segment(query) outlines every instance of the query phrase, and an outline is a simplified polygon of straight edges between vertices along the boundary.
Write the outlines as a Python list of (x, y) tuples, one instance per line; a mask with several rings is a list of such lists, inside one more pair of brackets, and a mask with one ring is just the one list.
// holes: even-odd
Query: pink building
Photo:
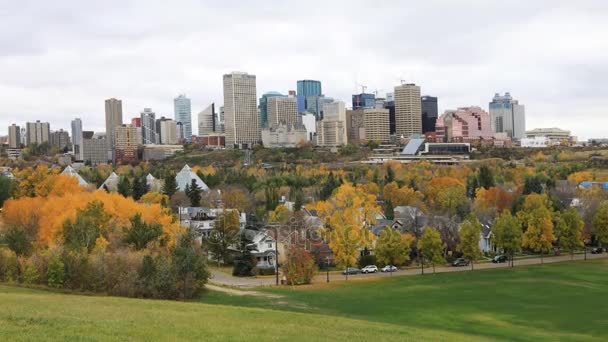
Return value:
[(436, 120), (436, 133), (437, 141), (456, 142), (486, 139), (493, 139), (494, 134), (491, 127), (490, 115), (482, 108), (475, 106), (460, 108), (456, 110), (448, 110)]

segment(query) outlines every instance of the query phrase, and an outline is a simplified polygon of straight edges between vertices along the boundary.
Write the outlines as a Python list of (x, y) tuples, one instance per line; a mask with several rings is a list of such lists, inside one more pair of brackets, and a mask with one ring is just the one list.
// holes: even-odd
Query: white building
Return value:
[(291, 147), (295, 147), (300, 143), (308, 141), (307, 136), (308, 136), (306, 128), (302, 124), (292, 125), (278, 124), (280, 125), (273, 125), (270, 127), (262, 130), (262, 142), (265, 148)]
[(509, 92), (506, 92), (504, 96), (500, 96), (497, 92), (489, 105), (489, 112), (491, 119), (492, 130), (496, 133), (506, 132), (510, 138), (518, 140), (525, 138), (526, 125), (525, 124), (525, 107), (512, 98)]
[(158, 136), (158, 140), (160, 144), (169, 145), (177, 145), (179, 142), (178, 129), (176, 121), (162, 117), (156, 121), (156, 125)]
[(420, 87), (414, 84), (402, 84), (394, 88), (395, 116), (395, 128), (397, 137), (409, 137), (412, 135), (422, 133), (422, 114), (421, 91)]
[(526, 132), (526, 138), (545, 137), (549, 139), (551, 145), (570, 145), (575, 142), (575, 138), (571, 136), (570, 131), (557, 128), (553, 127), (554, 128), (537, 128)]
[(301, 115), (301, 120), (307, 132), (307, 141), (313, 141), (314, 137), (316, 134), (316, 116), (312, 113), (311, 113), (306, 112)]
[(521, 147), (537, 148), (542, 147), (546, 147), (551, 146), (551, 142), (550, 139), (544, 136), (536, 136), (538, 137), (530, 138), (524, 138), (520, 140)]
[(317, 141), (317, 145), (325, 147), (337, 147), (347, 145), (346, 108), (344, 102), (340, 101), (336, 101), (331, 103), (327, 103), (323, 105), (323, 119), (316, 122)]

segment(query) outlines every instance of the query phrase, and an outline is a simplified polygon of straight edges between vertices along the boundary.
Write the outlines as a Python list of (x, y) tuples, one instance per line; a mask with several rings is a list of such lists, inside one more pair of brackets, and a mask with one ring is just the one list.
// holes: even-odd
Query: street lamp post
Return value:
[(327, 256), (326, 259), (326, 281), (328, 284), (330, 280), (329, 279), (329, 256)]
[(421, 258), (421, 265), (422, 275), (424, 275), (424, 257), (422, 252), (422, 250), (420, 254)]

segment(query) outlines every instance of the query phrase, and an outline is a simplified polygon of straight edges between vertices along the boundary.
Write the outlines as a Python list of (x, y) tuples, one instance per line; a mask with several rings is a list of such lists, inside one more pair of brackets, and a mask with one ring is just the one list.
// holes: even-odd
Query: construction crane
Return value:
[(366, 85), (360, 84), (356, 84), (357, 87), (361, 87), (361, 93), (365, 93), (365, 92), (368, 87)]

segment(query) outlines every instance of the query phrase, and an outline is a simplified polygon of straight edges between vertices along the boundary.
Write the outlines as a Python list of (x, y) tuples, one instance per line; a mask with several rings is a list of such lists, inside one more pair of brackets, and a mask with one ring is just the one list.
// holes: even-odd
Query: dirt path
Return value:
[(247, 291), (229, 288), (218, 286), (211, 284), (206, 284), (205, 287), (210, 290), (215, 291), (226, 293), (232, 295), (241, 296), (245, 296), (249, 295), (252, 296), (268, 298), (273, 299), (280, 299), (284, 296), (273, 294), (260, 292), (258, 291)]

